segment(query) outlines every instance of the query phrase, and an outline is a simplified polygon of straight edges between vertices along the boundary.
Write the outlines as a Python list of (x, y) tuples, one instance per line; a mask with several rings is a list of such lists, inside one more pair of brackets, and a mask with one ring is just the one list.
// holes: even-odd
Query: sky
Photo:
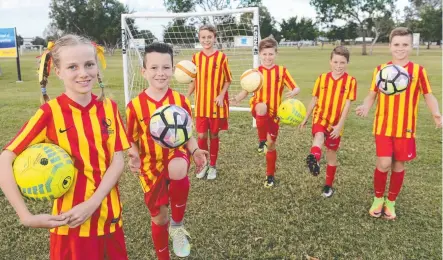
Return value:
[[(18, 34), (25, 38), (32, 38), (36, 36), (43, 36), (43, 31), (50, 22), (49, 15), (49, 6), (50, 0), (0, 0), (0, 28), (17, 27)], [(263, 5), (267, 7), (273, 17), (280, 23), (282, 19), (287, 19), (294, 16), (311, 18), (315, 19), (316, 13), (314, 8), (309, 4), (310, 0), (262, 0)], [(149, 12), (167, 12), (163, 5), (163, 0), (118, 0), (129, 6), (130, 10)], [(409, 0), (397, 0), (397, 9), (402, 11), (407, 4)], [(234, 2), (237, 0), (230, 0)]]

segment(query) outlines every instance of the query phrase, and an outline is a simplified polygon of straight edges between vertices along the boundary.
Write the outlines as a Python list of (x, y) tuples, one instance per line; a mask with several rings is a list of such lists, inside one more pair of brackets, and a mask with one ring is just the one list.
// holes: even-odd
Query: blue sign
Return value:
[(15, 32), (15, 28), (0, 28), (0, 57), (17, 57), (16, 37)]

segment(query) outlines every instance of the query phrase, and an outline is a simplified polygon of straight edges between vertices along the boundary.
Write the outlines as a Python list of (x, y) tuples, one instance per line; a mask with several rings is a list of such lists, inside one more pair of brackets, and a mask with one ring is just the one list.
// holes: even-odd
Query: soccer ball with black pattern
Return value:
[(181, 146), (185, 144), (190, 138), (192, 134), (192, 121), (191, 117), (187, 111), (183, 108), (175, 105), (166, 105), (157, 109), (153, 114), (150, 120), (150, 133), (153, 140), (161, 146), (167, 148), (176, 148)]
[(376, 85), (379, 90), (383, 93), (387, 95), (394, 95), (399, 94), (405, 91), (409, 85), (410, 79), (409, 75), (406, 69), (397, 65), (391, 64), (382, 68), (378, 73), (376, 77)]

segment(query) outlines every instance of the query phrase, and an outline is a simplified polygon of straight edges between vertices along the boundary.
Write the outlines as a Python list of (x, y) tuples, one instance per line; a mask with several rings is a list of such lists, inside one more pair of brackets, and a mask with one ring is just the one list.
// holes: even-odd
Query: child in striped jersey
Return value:
[[(405, 162), (413, 160), (416, 156), (416, 150), (415, 137), (418, 108), (420, 93), (424, 96), (425, 101), (431, 112), (437, 128), (442, 128), (442, 120), (437, 99), (433, 95), (426, 71), (424, 67), (409, 60), (409, 55), (412, 49), (412, 32), (408, 28), (399, 27), (392, 30), (389, 37), (390, 43), (389, 45), (392, 57), (392, 61), (376, 67), (373, 74), (373, 79), (368, 96), (364, 99), (364, 103), (356, 109), (356, 114), (365, 118), (377, 98), (377, 107), (374, 120), (373, 131), (375, 138), (377, 160), (374, 175), (374, 201), (368, 213), (375, 218), (383, 216), (387, 219), (396, 219), (395, 201), (401, 189), (405, 173)], [(410, 82), (405, 91), (397, 95), (386, 95), (379, 91), (376, 85), (376, 76), (379, 70), (389, 64), (401, 66), (407, 70), (410, 76)], [(384, 198), (385, 190), (389, 169), (391, 172), (388, 197)]]
[[(283, 66), (275, 64), (275, 59), (277, 52), (277, 43), (275, 39), (270, 36), (260, 41), (259, 46), (259, 54), (262, 64), (257, 68), (263, 75), (264, 79), (262, 88), (254, 93), (250, 100), (250, 104), (252, 115), (256, 120), (259, 141), (258, 152), (266, 154), (267, 170), (264, 186), (269, 188), (274, 186), (277, 154), (276, 147), (276, 143), (279, 127), (277, 115), (277, 110), (282, 101), (283, 90), (285, 86), (291, 90), (286, 95), (287, 99), (295, 96), (301, 91), (287, 69)], [(237, 104), (248, 95), (247, 91), (243, 90), (236, 96), (230, 100), (233, 104)]]
[[(5, 148), (0, 157), (0, 166), (3, 170), (0, 175), (0, 186), (19, 217), (23, 225), (36, 228), (50, 228), (50, 259), (55, 260), (73, 259), (78, 260), (127, 259), (126, 249), (122, 227), (122, 208), (117, 183), (124, 169), (123, 150), (130, 148), (116, 103), (105, 97), (97, 63), (97, 55), (103, 59), (103, 49), (81, 36), (67, 35), (62, 37), (53, 44), (48, 45), (48, 49), (41, 58), (39, 77), (44, 103), (31, 119), (23, 127), (16, 136)], [(11, 166), (14, 158), (29, 146), (41, 142), (53, 143), (64, 149), (73, 159), (75, 170), (73, 184), (66, 194), (54, 201), (52, 215), (44, 214), (33, 215), (27, 208), (15, 183)], [(65, 93), (51, 101), (45, 91), (49, 73), (49, 66), (51, 59), (54, 64), (56, 74), (64, 83)], [(92, 92), (92, 88), (98, 80), (102, 89), (101, 97), (97, 97)]]
[(139, 173), (139, 178), (144, 194), (144, 199), (151, 215), (151, 233), (157, 257), (162, 260), (170, 259), (168, 243), (168, 206), (171, 202), (171, 220), (169, 228), (169, 233), (173, 242), (173, 252), (180, 257), (187, 257), (190, 253), (190, 245), (187, 238), (188, 232), (184, 229), (183, 222), (190, 185), (187, 173), (190, 165), (191, 155), (197, 166), (201, 168), (206, 165), (208, 152), (198, 148), (197, 142), (193, 136), (185, 145), (174, 149), (164, 148), (155, 142), (149, 133), (150, 119), (157, 108), (170, 104), (174, 104), (184, 108), (191, 116), (191, 108), (188, 98), (169, 88), (169, 84), (173, 73), (173, 49), (166, 43), (154, 43), (146, 47), (144, 56), (142, 72), (144, 78), (148, 81), (149, 87), (129, 102), (126, 109), (127, 119), (128, 136), (132, 146), (129, 151), (129, 164), (131, 171)]
[(330, 61), (331, 71), (320, 75), (317, 79), (313, 89), (311, 101), (307, 109), (306, 119), (299, 125), (300, 129), (304, 128), (313, 110), (312, 128), (313, 142), (310, 153), (305, 160), (311, 173), (315, 176), (319, 175), (320, 169), (319, 162), (321, 157), (323, 144), (327, 147), (326, 156), (327, 163), (326, 170), (326, 178), (323, 190), (323, 196), (328, 198), (332, 196), (335, 190), (332, 188), (337, 166), (337, 152), (343, 132), (344, 123), (349, 111), (351, 101), (355, 101), (357, 84), (356, 79), (348, 74), (346, 70), (349, 61), (350, 53), (344, 46), (338, 46), (331, 51)]
[(215, 27), (211, 25), (205, 25), (199, 28), (199, 40), (204, 50), (194, 54), (192, 61), (196, 64), (197, 69), (197, 73), (195, 81), (190, 83), (188, 91), (188, 98), (195, 91), (195, 105), (196, 127), (198, 135), (198, 144), (201, 149), (208, 150), (208, 131), (209, 133), (210, 143), (209, 147), (210, 157), (209, 165), (205, 166), (201, 171), (197, 173), (196, 177), (200, 179), (206, 177), (210, 180), (215, 179), (217, 175), (216, 165), (219, 149), (219, 132), (222, 130), (228, 130), (229, 105), (228, 102), (228, 89), (232, 80), (232, 76), (229, 68), (227, 56), (220, 51), (214, 48), (217, 33)]

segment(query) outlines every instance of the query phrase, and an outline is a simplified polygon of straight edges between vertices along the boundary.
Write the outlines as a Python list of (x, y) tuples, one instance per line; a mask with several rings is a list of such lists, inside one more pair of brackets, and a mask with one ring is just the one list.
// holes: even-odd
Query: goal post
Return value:
[[(260, 39), (259, 26), (259, 7), (249, 7), (251, 8), (231, 9), (207, 12), (179, 13), (163, 13), (139, 12), (121, 15), (122, 52), (123, 58), (123, 72), (125, 100), (126, 104), (148, 86), (141, 74), (144, 52), (144, 46), (156, 41), (170, 44), (174, 52), (174, 65), (181, 60), (191, 60), (193, 55), (201, 50), (198, 38), (198, 28), (205, 24), (210, 24), (215, 26), (217, 30), (216, 42), (214, 47), (227, 55), (233, 78), (229, 91), (231, 96), (237, 94), (241, 89), (239, 81), (241, 75), (246, 69), (259, 67), (258, 44)], [(186, 95), (188, 84), (180, 84), (173, 79), (170, 87)], [(238, 107), (229, 107), (233, 111), (251, 111), (246, 103)]]

